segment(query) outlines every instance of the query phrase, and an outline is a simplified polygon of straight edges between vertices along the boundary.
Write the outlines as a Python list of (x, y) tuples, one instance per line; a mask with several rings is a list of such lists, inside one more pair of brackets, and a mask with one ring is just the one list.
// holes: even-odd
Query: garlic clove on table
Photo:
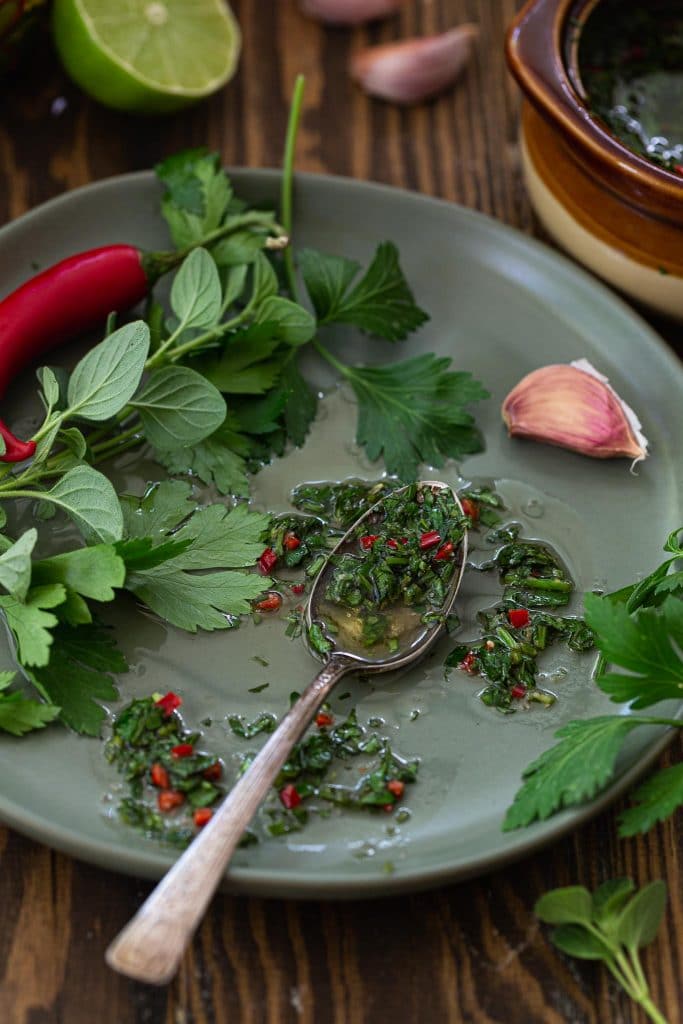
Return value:
[(391, 16), (406, 0), (300, 0), (300, 6), (303, 13), (311, 17), (328, 23), (341, 25), (346, 24), (357, 24)]

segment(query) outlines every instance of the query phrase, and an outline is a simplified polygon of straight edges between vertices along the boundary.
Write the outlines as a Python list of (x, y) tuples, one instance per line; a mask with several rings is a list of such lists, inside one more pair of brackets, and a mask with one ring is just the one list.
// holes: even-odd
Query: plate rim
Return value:
[[(332, 898), (337, 899), (380, 898), (408, 891), (414, 892), (482, 875), (534, 853), (576, 830), (615, 801), (657, 760), (676, 735), (676, 729), (662, 727), (660, 735), (653, 738), (646, 751), (594, 800), (509, 834), (510, 846), (492, 853), (457, 861), (440, 859), (429, 867), (398, 868), (395, 875), (337, 873), (337, 877), (319, 882), (306, 870), (257, 869), (246, 866), (230, 868), (221, 885), (225, 890), (269, 897), (307, 899)], [(593, 294), (647, 338), (671, 373), (683, 383), (683, 365), (674, 351), (639, 312), (595, 276), (549, 245), (486, 213), (414, 190), (356, 178), (310, 172), (295, 172), (294, 189), (311, 185), (368, 193), (437, 208), (470, 221), (499, 237), (502, 231), (510, 245), (527, 256), (552, 263), (553, 271)], [(136, 877), (159, 878), (178, 858), (165, 850), (124, 850), (98, 839), (75, 839), (68, 827), (55, 824), (0, 793), (0, 821), (19, 832), (89, 864)], [(102, 178), (48, 199), (0, 227), (0, 248), (16, 229), (86, 193), (96, 193), (123, 186), (154, 181), (154, 170), (145, 169)], [(274, 168), (226, 167), (228, 174), (236, 180), (258, 180), (279, 184), (283, 172)], [(683, 717), (683, 701), (675, 716)]]

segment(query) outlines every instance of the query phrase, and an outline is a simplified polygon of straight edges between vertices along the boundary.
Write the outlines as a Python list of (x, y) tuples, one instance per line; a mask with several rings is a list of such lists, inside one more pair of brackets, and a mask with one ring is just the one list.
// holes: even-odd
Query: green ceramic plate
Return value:
[[(352, 346), (358, 359), (395, 359), (424, 350), (440, 351), (484, 381), (493, 394), (478, 414), (487, 442), (486, 451), (459, 466), (461, 474), (496, 478), (528, 535), (550, 539), (574, 570), (580, 591), (621, 586), (658, 564), (665, 535), (681, 522), (681, 473), (676, 450), (683, 435), (683, 373), (676, 359), (643, 322), (601, 285), (549, 249), (478, 214), (420, 196), (351, 181), (302, 175), (296, 182), (296, 242), (366, 260), (379, 240), (390, 238), (398, 243), (409, 282), (432, 320), (411, 342), (395, 347), (356, 338)], [(361, 896), (427, 886), (484, 871), (550, 842), (606, 805), (654, 759), (668, 738), (660, 731), (634, 733), (620, 765), (619, 780), (599, 801), (526, 830), (504, 835), (499, 827), (525, 765), (551, 744), (554, 731), (568, 719), (616, 710), (590, 683), (591, 658), (569, 660), (560, 653), (544, 667), (560, 699), (553, 708), (502, 717), (477, 700), (475, 682), (457, 672), (445, 680), (442, 663), (447, 641), (429, 661), (403, 677), (376, 679), (373, 689), (353, 681), (351, 699), (334, 705), (338, 713), (356, 701), (361, 716), (381, 715), (400, 752), (422, 757), (420, 780), (409, 792), (410, 821), (391, 832), (387, 817), (344, 814), (315, 822), (301, 832), (238, 852), (227, 879), (234, 889), (278, 896)], [(206, 738), (234, 765), (239, 743), (223, 725), (226, 713), (281, 712), (316, 667), (300, 642), (285, 640), (281, 621), (228, 633), (191, 637), (167, 630), (124, 600), (117, 614), (121, 642), (134, 667), (122, 686), (124, 696), (174, 688), (184, 696), (188, 720), (215, 719)], [(20, 741), (0, 738), (0, 816), (17, 829), (76, 856), (118, 871), (157, 877), (174, 856), (116, 823), (106, 796), (114, 780), (101, 755), (101, 745), (56, 728)], [(625, 459), (599, 463), (558, 449), (507, 439), (498, 411), (502, 398), (523, 374), (539, 365), (586, 356), (604, 373), (642, 417), (653, 455), (633, 476)], [(6, 293), (35, 270), (80, 249), (122, 240), (157, 249), (167, 244), (153, 175), (144, 173), (101, 182), (48, 203), (0, 231), (0, 294)], [(326, 399), (309, 444), (266, 470), (256, 481), (256, 500), (285, 508), (290, 487), (303, 480), (378, 475), (353, 448), (354, 410), (347, 395), (337, 392)], [(254, 200), (277, 196), (278, 178), (274, 173), (242, 171), (234, 175), (238, 191)], [(28, 375), (2, 413), (16, 427), (29, 425), (32, 382)], [(465, 587), (461, 605), (465, 616), (494, 596), (478, 592), (482, 579)], [(125, 484), (138, 489), (158, 471), (131, 459)], [(457, 482), (459, 467), (452, 466), (439, 475)], [(1, 660), (11, 665), (11, 652), (3, 639)], [(247, 691), (265, 681), (271, 685), (259, 695)], [(267, 657), (271, 667), (265, 670), (253, 656)], [(47, 543), (59, 544), (58, 526)]]

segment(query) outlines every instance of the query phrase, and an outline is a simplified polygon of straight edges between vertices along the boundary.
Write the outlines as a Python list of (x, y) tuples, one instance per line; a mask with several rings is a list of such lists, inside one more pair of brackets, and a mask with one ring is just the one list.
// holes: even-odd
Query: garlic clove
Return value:
[(555, 364), (540, 368), (528, 374), (516, 385), (504, 400), (501, 411), (511, 436), (524, 437), (562, 447), (596, 458), (631, 457), (636, 463), (648, 456), (648, 442), (642, 433), (640, 421), (633, 410), (620, 398), (605, 376), (601, 374), (584, 358), (568, 364)]
[(332, 24), (357, 24), (391, 16), (406, 0), (300, 0), (300, 6), (303, 13), (313, 18)]
[(479, 31), (476, 25), (467, 23), (440, 35), (409, 40), (367, 48), (352, 58), (350, 68), (352, 76), (368, 94), (399, 104), (413, 104), (436, 95), (454, 83), (468, 64), (474, 43)]

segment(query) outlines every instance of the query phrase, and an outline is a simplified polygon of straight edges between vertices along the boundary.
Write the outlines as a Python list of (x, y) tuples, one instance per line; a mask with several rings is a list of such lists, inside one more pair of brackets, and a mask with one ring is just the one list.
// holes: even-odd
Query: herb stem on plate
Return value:
[[(291, 238), (293, 219), (293, 183), (295, 151), (299, 125), (302, 109), (305, 86), (305, 79), (304, 75), (298, 75), (294, 86), (285, 143), (283, 163), (283, 173), (281, 191), (281, 215), (284, 232)], [(290, 245), (284, 252), (284, 264), (288, 288), (293, 301), (298, 301), (298, 294), (292, 249)]]

